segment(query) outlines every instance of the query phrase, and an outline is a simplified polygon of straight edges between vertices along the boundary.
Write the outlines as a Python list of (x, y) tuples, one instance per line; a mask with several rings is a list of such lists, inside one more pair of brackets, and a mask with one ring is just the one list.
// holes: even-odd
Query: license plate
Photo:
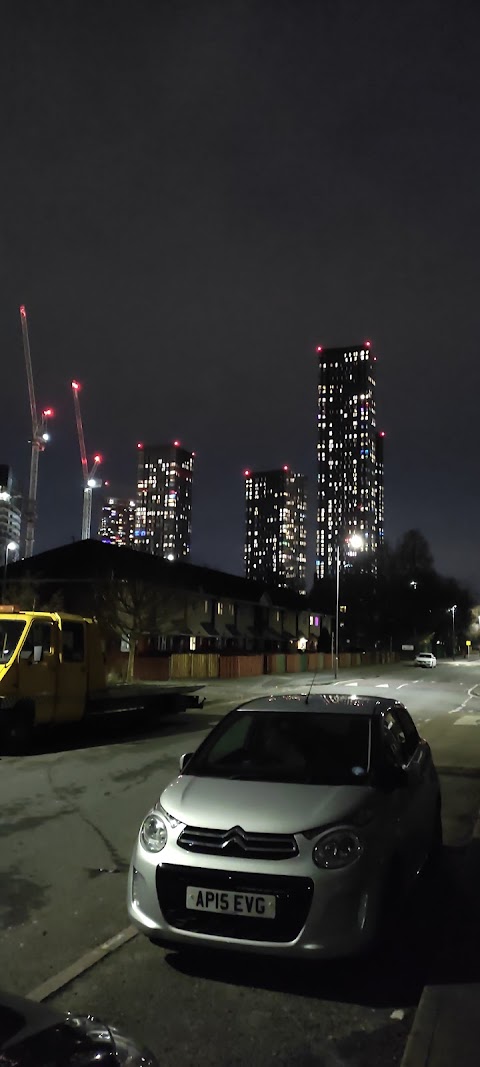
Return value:
[(216, 890), (193, 886), (188, 886), (186, 890), (186, 909), (250, 917), (271, 919), (275, 919), (276, 897), (271, 895)]

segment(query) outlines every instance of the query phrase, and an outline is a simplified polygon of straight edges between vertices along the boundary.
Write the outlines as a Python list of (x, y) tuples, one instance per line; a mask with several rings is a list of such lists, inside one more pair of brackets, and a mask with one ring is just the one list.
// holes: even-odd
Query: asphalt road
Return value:
[[(442, 780), (445, 851), (444, 874), (435, 884), (424, 880), (407, 915), (398, 917), (399, 935), (384, 957), (368, 964), (283, 965), (266, 960), (180, 955), (157, 948), (138, 935), (53, 995), (50, 1003), (77, 1011), (89, 1011), (116, 1023), (151, 1045), (164, 1067), (183, 1065), (288, 1064), (292, 1067), (330, 1067), (398, 1064), (418, 998), (425, 982), (461, 980), (476, 975), (477, 962), (469, 948), (478, 934), (475, 895), (480, 883), (475, 843), (469, 843), (480, 806), (480, 661), (441, 664), (433, 671), (415, 670), (407, 665), (343, 672), (337, 684), (329, 674), (316, 677), (315, 687), (391, 696), (403, 700), (431, 745)], [(304, 690), (312, 675), (213, 683), (205, 687), (208, 702), (203, 710), (153, 725), (107, 719), (88, 733), (61, 730), (37, 739), (34, 753), (25, 757), (3, 757), (0, 762), (0, 985), (25, 995), (85, 956), (91, 949), (127, 928), (125, 881), (132, 844), (143, 815), (176, 771), (180, 753), (194, 749), (208, 728), (239, 701), (270, 691)]]

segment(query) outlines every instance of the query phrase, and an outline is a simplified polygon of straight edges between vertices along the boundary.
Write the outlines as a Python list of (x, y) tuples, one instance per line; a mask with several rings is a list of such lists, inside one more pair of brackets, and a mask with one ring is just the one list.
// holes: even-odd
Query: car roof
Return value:
[(361, 714), (371, 717), (381, 714), (393, 706), (404, 707), (401, 703), (395, 700), (386, 698), (378, 698), (374, 696), (329, 692), (327, 693), (313, 693), (308, 696), (308, 703), (306, 693), (301, 693), (278, 695), (268, 695), (241, 703), (236, 710), (262, 711), (327, 713), (334, 714)]

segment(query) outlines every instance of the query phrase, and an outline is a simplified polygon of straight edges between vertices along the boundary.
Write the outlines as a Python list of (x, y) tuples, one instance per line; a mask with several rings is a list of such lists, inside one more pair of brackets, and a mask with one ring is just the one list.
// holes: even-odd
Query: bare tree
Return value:
[(175, 589), (162, 589), (138, 579), (113, 579), (109, 582), (105, 583), (97, 594), (97, 613), (101, 622), (115, 634), (128, 643), (128, 657), (126, 681), (131, 682), (134, 676), (135, 659), (139, 641), (143, 636), (164, 635), (176, 629), (184, 621), (186, 606), (185, 594)]
[(52, 583), (32, 577), (27, 571), (26, 577), (7, 581), (5, 592), (5, 603), (13, 604), (23, 611), (44, 611), (51, 612), (64, 610), (64, 599), (62, 591), (59, 589), (52, 591)]

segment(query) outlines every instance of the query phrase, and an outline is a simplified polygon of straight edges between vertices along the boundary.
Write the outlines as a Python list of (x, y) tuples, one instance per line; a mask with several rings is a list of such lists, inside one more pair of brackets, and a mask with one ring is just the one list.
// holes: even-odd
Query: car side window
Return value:
[(397, 716), (392, 709), (388, 709), (382, 716), (381, 723), (381, 734), (385, 752), (390, 759), (395, 763), (402, 766), (406, 763), (408, 759), (406, 738), (404, 730)]
[(82, 623), (64, 621), (62, 624), (62, 656), (63, 662), (78, 663), (84, 661), (84, 628)]
[(408, 761), (414, 755), (420, 742), (420, 738), (414, 722), (408, 712), (403, 708), (399, 708), (396, 713), (401, 725), (405, 739), (405, 749)]

